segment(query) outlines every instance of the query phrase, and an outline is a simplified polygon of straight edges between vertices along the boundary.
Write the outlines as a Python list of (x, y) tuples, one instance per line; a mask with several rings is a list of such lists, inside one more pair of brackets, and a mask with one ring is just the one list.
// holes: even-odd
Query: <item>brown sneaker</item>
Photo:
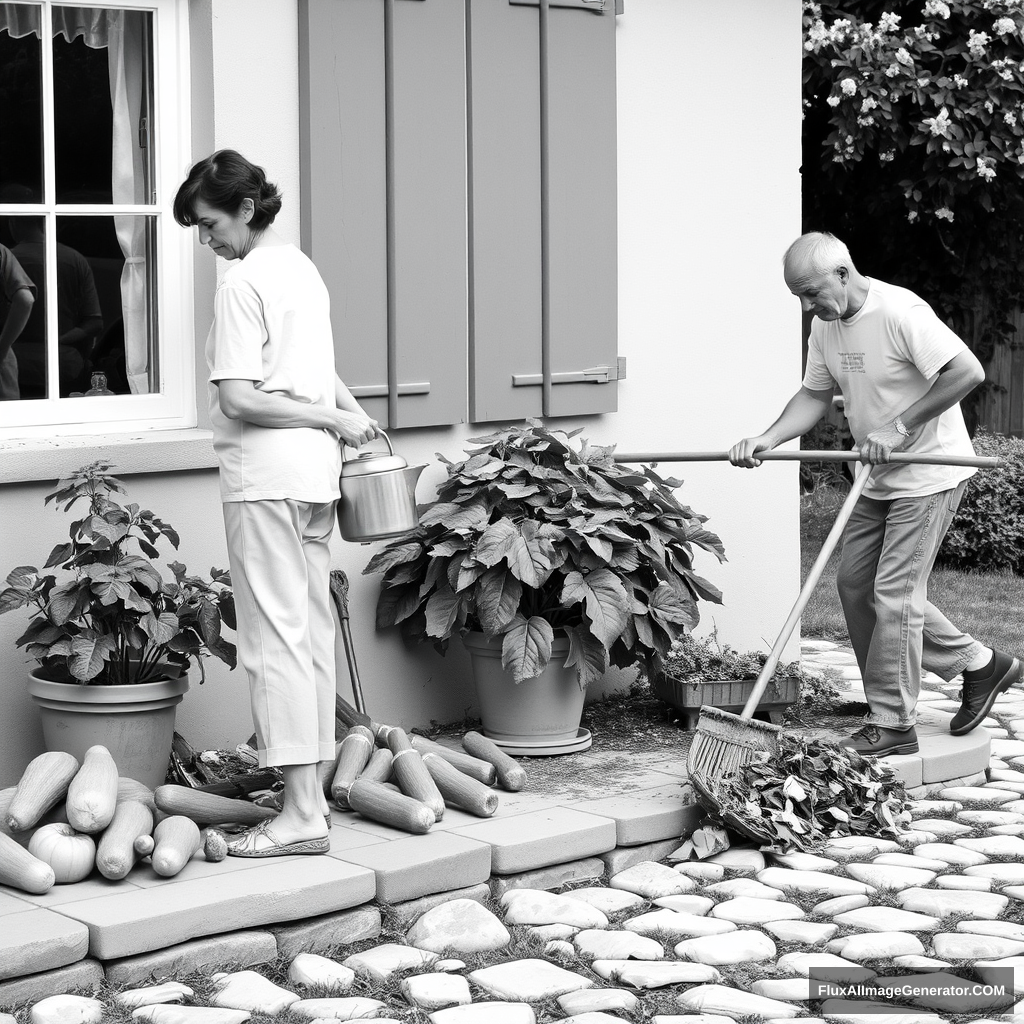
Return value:
[(1021, 678), (1021, 665), (1018, 659), (999, 651), (993, 651), (993, 659), (985, 669), (971, 673), (965, 672), (961, 695), (961, 706), (950, 722), (950, 732), (954, 735), (964, 735), (980, 724), (989, 713), (997, 697)]
[(882, 757), (894, 754), (910, 754), (918, 752), (919, 747), (915, 729), (897, 730), (868, 723), (855, 732), (841, 745), (862, 755)]

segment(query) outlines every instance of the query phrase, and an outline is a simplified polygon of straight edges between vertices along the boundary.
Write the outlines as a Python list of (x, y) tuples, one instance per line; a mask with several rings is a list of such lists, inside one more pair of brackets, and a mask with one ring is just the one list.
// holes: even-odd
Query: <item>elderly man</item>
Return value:
[(857, 270), (844, 243), (828, 233), (808, 233), (797, 239), (784, 255), (784, 281), (806, 311), (814, 313), (803, 385), (765, 433), (739, 441), (729, 452), (733, 465), (759, 466), (758, 454), (806, 432), (824, 415), (839, 384), (856, 447), (875, 468), (845, 530), (837, 584), (852, 644), (862, 675), (869, 710), (864, 724), (844, 745), (862, 753), (881, 756), (916, 752), (915, 711), (923, 667), (948, 681), (963, 672), (962, 702), (949, 727), (955, 736), (969, 732), (985, 718), (998, 695), (1020, 679), (1019, 659), (989, 648), (959, 630), (927, 600), (927, 582), (935, 558), (973, 468), (888, 463), (891, 452), (973, 455), (959, 402), (985, 378), (979, 361), (923, 300), (911, 291), (864, 276)]

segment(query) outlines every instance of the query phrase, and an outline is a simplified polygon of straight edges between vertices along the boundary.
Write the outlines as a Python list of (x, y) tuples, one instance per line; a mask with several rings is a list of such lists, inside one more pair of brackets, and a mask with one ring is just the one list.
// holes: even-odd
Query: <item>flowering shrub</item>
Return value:
[(804, 4), (804, 228), (830, 230), (846, 240), (865, 273), (911, 288), (931, 303), (985, 363), (999, 337), (1011, 334), (1010, 314), (1024, 304), (1024, 69), (1024, 4), (1019, 0), (851, 0)]
[(890, 3), (889, 8), (906, 8), (907, 15), (884, 9), (874, 23), (862, 17), (837, 17), (833, 4), (805, 4), (805, 44), (809, 84), (815, 92), (804, 99), (812, 105), (829, 86), (824, 101), (830, 111), (831, 132), (824, 141), (832, 162), (844, 168), (871, 157), (898, 170), (908, 221), (925, 216), (953, 223), (958, 204), (967, 198), (990, 212), (994, 209), (992, 183), (1001, 176), (1024, 182), (1024, 76), (1022, 72), (1024, 11), (1019, 0), (928, 0), (923, 4)]

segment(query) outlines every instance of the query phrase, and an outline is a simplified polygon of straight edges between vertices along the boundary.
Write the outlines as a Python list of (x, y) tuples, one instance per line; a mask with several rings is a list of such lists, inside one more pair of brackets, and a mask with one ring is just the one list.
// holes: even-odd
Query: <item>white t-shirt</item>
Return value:
[[(938, 318), (930, 306), (910, 290), (871, 279), (865, 304), (848, 320), (822, 321), (816, 317), (812, 323), (803, 385), (812, 391), (830, 390), (836, 383), (841, 388), (852, 435), (858, 445), (872, 431), (890, 422), (929, 391), (941, 367), (966, 349), (964, 342)], [(906, 464), (875, 466), (864, 494), (882, 499), (928, 495), (952, 488), (975, 473), (973, 468)], [(958, 403), (924, 425), (906, 452), (972, 456), (974, 452)]]
[(288, 499), (323, 503), (338, 498), (342, 451), (337, 437), (327, 430), (312, 428), (270, 428), (227, 418), (219, 408), (217, 381), (228, 379), (252, 380), (263, 391), (278, 393), (296, 401), (335, 408), (335, 359), (327, 289), (313, 263), (293, 244), (258, 247), (228, 269), (216, 293), (214, 320), (207, 340), (206, 355), (210, 370), (210, 411), (216, 452), (220, 461), (221, 501)]

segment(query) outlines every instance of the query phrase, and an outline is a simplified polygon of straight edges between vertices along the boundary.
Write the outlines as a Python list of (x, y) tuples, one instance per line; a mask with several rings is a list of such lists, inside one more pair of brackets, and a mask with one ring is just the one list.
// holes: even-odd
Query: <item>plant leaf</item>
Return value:
[(479, 580), (476, 604), (476, 611), (484, 632), (492, 636), (502, 632), (513, 619), (519, 608), (523, 587), (518, 579), (501, 566), (495, 566), (483, 573)]
[(593, 633), (606, 648), (610, 647), (625, 627), (629, 615), (626, 591), (618, 577), (610, 569), (600, 568), (586, 574), (571, 572), (566, 576), (560, 599), (563, 604), (582, 602)]
[(551, 625), (544, 619), (538, 616), (533, 616), (528, 620), (521, 616), (517, 616), (512, 627), (504, 635), (502, 650), (502, 666), (511, 673), (516, 684), (540, 675), (550, 660), (552, 643), (554, 635)]
[(441, 639), (449, 637), (456, 622), (460, 604), (460, 597), (453, 591), (446, 581), (442, 586), (437, 589), (427, 601), (425, 610), (428, 636)]

